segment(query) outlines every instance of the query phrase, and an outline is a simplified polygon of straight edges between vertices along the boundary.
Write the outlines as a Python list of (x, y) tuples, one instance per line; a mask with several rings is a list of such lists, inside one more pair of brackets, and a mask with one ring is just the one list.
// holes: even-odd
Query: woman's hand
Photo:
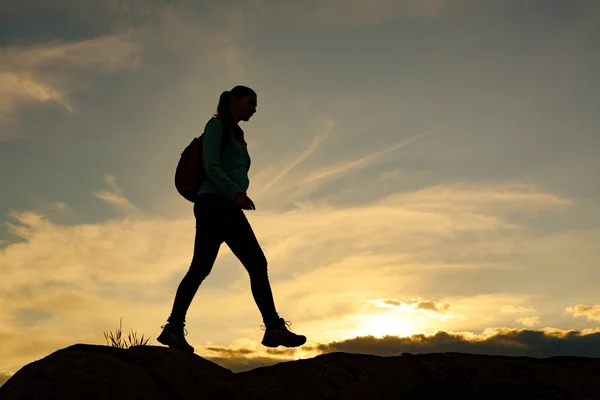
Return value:
[(255, 210), (255, 206), (253, 202), (246, 194), (242, 193), (238, 193), (235, 197), (235, 201), (242, 209), (247, 210)]

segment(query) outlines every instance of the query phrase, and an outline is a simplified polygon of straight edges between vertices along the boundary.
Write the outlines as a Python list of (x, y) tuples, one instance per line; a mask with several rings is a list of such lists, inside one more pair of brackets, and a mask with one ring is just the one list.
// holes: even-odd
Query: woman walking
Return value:
[[(249, 184), (248, 173), (250, 162), (243, 131), (239, 126), (240, 121), (248, 121), (256, 111), (257, 97), (253, 90), (244, 86), (236, 86), (230, 91), (226, 91), (221, 94), (215, 117), (208, 122), (203, 139), (203, 150), (204, 168), (209, 179), (202, 183), (197, 200), (194, 204), (196, 227), (193, 257), (189, 269), (179, 285), (167, 323), (157, 340), (161, 343), (170, 347), (193, 353), (194, 349), (185, 339), (185, 315), (200, 285), (210, 272), (217, 257), (221, 245), (224, 241), (249, 273), (252, 294), (262, 316), (265, 328), (262, 344), (268, 347), (296, 347), (306, 343), (306, 337), (292, 332), (288, 329), (289, 323), (279, 316), (275, 307), (267, 271), (267, 261), (243, 210), (255, 210), (254, 202), (245, 194)], [(223, 150), (220, 148), (223, 135), (230, 135)]]

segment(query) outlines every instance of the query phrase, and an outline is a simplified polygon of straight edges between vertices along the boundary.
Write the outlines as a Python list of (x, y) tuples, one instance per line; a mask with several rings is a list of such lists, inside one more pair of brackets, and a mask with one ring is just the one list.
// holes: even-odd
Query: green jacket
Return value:
[[(204, 167), (209, 179), (203, 182), (197, 194), (208, 193), (218, 194), (227, 198), (233, 200), (238, 193), (246, 193), (249, 186), (248, 172), (250, 167), (251, 162), (250, 157), (245, 146), (240, 142), (232, 137), (228, 144), (224, 149), (221, 157), (220, 148), (221, 138), (223, 133), (221, 120), (215, 118), (207, 124), (203, 140), (203, 153)], [(232, 135), (230, 130), (226, 130), (226, 134)]]

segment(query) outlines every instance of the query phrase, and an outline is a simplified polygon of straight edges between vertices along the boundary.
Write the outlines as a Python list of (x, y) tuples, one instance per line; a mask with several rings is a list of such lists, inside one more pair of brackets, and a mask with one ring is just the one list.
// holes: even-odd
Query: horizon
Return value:
[(597, 291), (600, 232), (600, 105), (599, 3), (589, 0), (565, 3), (457, 0), (368, 0), (305, 2), (257, 0), (201, 1), (105, 0), (92, 4), (63, 0), (48, 3), (37, 0), (0, 6), (0, 174), (2, 180), (0, 246), (0, 386), (21, 367), (74, 343), (105, 344), (103, 332), (114, 329), (122, 318), (124, 331), (134, 330), (155, 341), (170, 312), (175, 292), (191, 261), (194, 233), (192, 206), (177, 193), (172, 180), (180, 154), (215, 112), (220, 93), (239, 84), (255, 89), (258, 99), (257, 113), (242, 125), (252, 161), (248, 194), (257, 209), (245, 212), (266, 256), (276, 308), (294, 332), (308, 336), (306, 345), (296, 349), (261, 347), (262, 320), (251, 293), (247, 272), (224, 243), (212, 271), (197, 291), (186, 318), (187, 339), (198, 354), (228, 368), (247, 369), (339, 350), (380, 355), (450, 351), (542, 357), (562, 354), (600, 357), (600, 296)]

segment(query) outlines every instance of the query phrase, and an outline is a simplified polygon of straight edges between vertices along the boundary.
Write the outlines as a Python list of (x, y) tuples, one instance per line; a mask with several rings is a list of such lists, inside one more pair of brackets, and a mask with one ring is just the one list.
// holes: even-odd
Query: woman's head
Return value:
[(248, 121), (256, 111), (257, 103), (257, 96), (253, 89), (239, 85), (228, 91), (223, 92), (220, 97), (217, 109), (217, 117), (225, 119), (232, 119), (236, 122), (243, 121)]

